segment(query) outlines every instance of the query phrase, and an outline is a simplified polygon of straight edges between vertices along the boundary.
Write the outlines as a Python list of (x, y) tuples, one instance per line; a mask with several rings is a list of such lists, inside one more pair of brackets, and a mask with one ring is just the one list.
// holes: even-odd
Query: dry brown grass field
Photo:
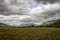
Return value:
[(39, 28), (0, 28), (0, 40), (60, 40), (60, 28), (43, 28), (37, 27)]

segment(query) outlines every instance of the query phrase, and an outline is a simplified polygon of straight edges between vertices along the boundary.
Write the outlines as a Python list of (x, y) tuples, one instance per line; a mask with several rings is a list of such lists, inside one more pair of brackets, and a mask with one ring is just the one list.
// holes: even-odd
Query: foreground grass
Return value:
[(0, 40), (60, 40), (60, 28), (0, 28)]

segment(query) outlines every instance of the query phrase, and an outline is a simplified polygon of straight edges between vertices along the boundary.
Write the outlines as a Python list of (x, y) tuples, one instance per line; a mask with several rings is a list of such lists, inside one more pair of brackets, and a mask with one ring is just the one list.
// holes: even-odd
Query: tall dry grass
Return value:
[(39, 28), (0, 28), (0, 40), (60, 40), (60, 28), (43, 28), (37, 27)]

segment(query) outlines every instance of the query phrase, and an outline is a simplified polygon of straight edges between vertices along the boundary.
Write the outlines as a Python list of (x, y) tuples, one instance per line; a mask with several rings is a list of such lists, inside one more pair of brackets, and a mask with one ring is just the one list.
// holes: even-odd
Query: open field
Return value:
[(0, 28), (0, 40), (60, 40), (60, 28), (43, 28), (37, 27), (39, 28)]

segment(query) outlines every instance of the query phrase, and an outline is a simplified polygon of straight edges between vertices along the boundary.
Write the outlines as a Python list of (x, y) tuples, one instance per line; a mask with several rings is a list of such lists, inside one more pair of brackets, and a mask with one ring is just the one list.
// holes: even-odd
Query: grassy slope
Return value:
[[(57, 21), (53, 23), (47, 22), (44, 24), (46, 25), (42, 24), (41, 27), (56, 27), (60, 28), (60, 18), (59, 20), (55, 20)], [(47, 23), (48, 23), (48, 24), (47, 25)]]
[(0, 28), (0, 40), (60, 40), (60, 28)]

